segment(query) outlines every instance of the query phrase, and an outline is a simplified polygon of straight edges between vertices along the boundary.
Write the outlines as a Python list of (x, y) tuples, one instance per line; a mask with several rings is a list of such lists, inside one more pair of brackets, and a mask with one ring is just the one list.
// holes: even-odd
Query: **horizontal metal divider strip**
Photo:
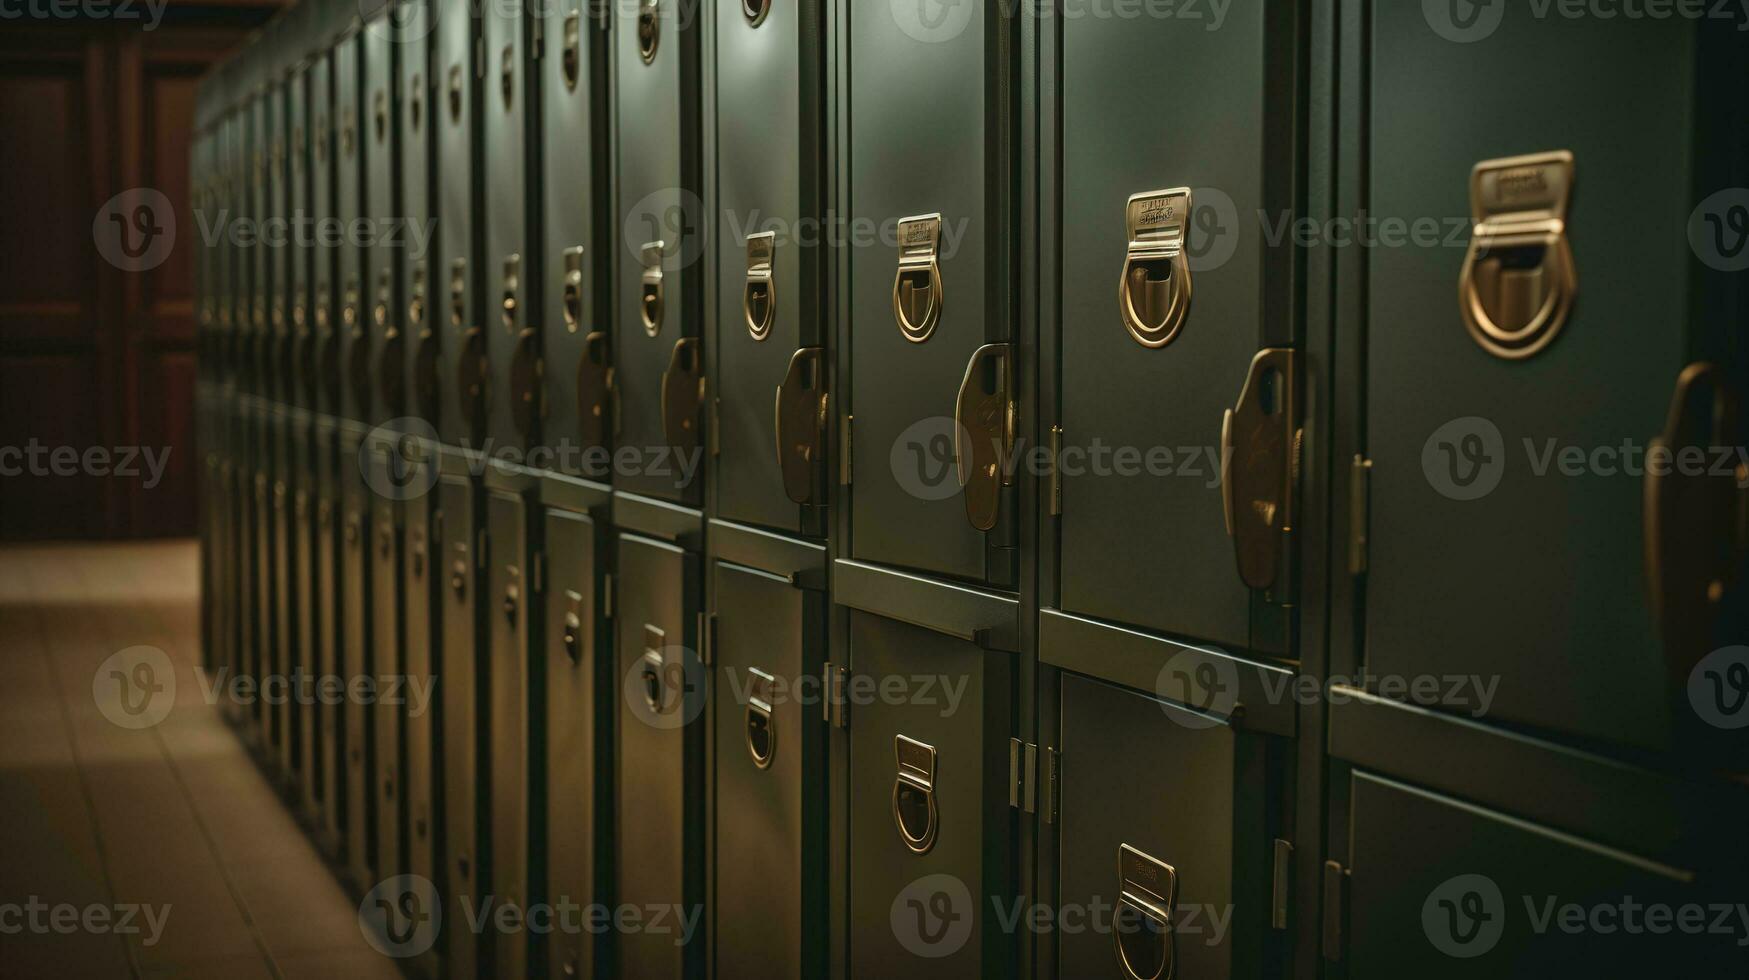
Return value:
[(489, 490), (517, 493), (531, 493), (539, 488), (542, 472), (499, 461), (488, 461), (482, 474), (483, 486)]
[(611, 516), (614, 495), (610, 486), (551, 471), (541, 473), (540, 488), (540, 501), (543, 506), (588, 515), (604, 524)]
[(434, 447), (441, 476), (458, 477), (472, 477), (480, 472), (485, 464), (483, 456), (476, 451), (445, 444)]
[(700, 510), (615, 490), (613, 494), (612, 511), (612, 524), (644, 535), (671, 541), (690, 550), (702, 549), (705, 520)]
[[(1197, 667), (1209, 664), (1224, 681), (1236, 678), (1238, 689), (1228, 722), (1238, 729), (1291, 738), (1297, 734), (1298, 709), (1294, 697), (1299, 676), (1294, 670), (1240, 658), (1212, 648), (1190, 645), (1044, 608), (1040, 618), (1039, 657), (1042, 663), (1161, 696), (1161, 675), (1169, 664), (1183, 669), (1192, 681), (1198, 677)], [(1209, 691), (1210, 701), (1219, 702), (1221, 692)], [(1211, 711), (1207, 707), (1191, 704), (1196, 710)]]
[(986, 649), (1019, 653), (1019, 635), (1020, 604), (1017, 597), (995, 594), (954, 584), (927, 579), (909, 573), (840, 558), (833, 563), (832, 600), (836, 604), (924, 627), (978, 644)]
[(713, 518), (708, 523), (708, 548), (711, 557), (785, 577), (792, 585), (809, 590), (825, 590), (828, 583), (828, 552), (823, 544), (798, 539), (743, 525), (726, 522)]
[(1745, 848), (1738, 835), (1696, 834), (1707, 813), (1741, 813), (1749, 803), (1749, 787), (1723, 785), (1710, 789), (1590, 753), (1373, 695), (1357, 688), (1334, 685), (1329, 710), (1329, 755), (1360, 767), (1507, 812), (1660, 861), (1693, 867), (1701, 857), (1707, 867), (1720, 864), (1718, 846), (1733, 846), (1739, 861)]

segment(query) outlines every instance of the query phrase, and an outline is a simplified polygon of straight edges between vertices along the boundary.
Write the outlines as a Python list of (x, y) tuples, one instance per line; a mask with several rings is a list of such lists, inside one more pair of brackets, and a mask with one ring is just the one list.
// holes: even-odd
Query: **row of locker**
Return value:
[[(402, 873), (443, 896), (442, 939), (415, 962), (447, 976), (1516, 976), (1728, 953), (1737, 934), (1563, 931), (1527, 912), (1546, 896), (1574, 904), (1733, 907), (1749, 864), (1732, 822), (1749, 808), (1737, 726), (1748, 688), (1728, 668), (1745, 635), (1749, 465), (1740, 451), (1749, 287), (1734, 266), (1732, 189), (1749, 177), (1749, 60), (1734, 25), (1686, 21), (1563, 20), (1513, 11), (1481, 40), (1454, 40), (1436, 5), (1304, 0), (1228, 10), (1218, 28), (1186, 16), (1070, 16), (999, 3), (302, 1), (203, 84), (193, 159), (196, 206), (224, 221), (302, 235), (217, 235), (197, 256), (209, 658), (241, 675), (438, 678), (430, 712), (349, 699), (237, 712), (361, 894)], [(561, 900), (703, 916), (684, 942), (653, 927), (599, 935), (461, 928), (485, 895), (521, 909)], [(1572, 474), (1537, 467), (1538, 456), (1611, 447), (1694, 449), (1723, 463), (1698, 472)], [(1427, 240), (1360, 242), (1397, 221)], [(1737, 684), (1707, 710), (1694, 685)]]

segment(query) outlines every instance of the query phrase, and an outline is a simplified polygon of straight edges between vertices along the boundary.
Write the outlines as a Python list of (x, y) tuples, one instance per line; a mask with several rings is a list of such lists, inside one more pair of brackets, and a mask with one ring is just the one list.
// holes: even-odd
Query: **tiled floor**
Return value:
[[(205, 693), (198, 671), (197, 552), (192, 542), (142, 544), (9, 546), (0, 551), (0, 978), (79, 977), (397, 977), (396, 964), (365, 945), (356, 909)], [(175, 705), (160, 724), (136, 730), (116, 725), (100, 709), (93, 685), (99, 665), (116, 652), (139, 644), (163, 649), (175, 665)], [(112, 926), (130, 911), (136, 931), (125, 936)], [(161, 927), (154, 943), (149, 912)]]

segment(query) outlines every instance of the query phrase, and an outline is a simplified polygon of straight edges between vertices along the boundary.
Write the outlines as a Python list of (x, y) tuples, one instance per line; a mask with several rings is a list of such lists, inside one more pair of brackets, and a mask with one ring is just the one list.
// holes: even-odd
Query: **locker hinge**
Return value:
[(1060, 460), (1062, 447), (1063, 429), (1061, 425), (1055, 425), (1050, 429), (1049, 446), (1048, 512), (1053, 517), (1062, 515), (1062, 490)]
[(823, 719), (829, 726), (837, 728), (847, 728), (849, 723), (849, 708), (846, 695), (848, 676), (847, 668), (827, 662), (823, 669)]
[(1322, 950), (1324, 959), (1328, 962), (1339, 962), (1343, 959), (1344, 925), (1346, 916), (1347, 883), (1348, 871), (1336, 861), (1326, 861), (1324, 866), (1323, 885), (1323, 933)]
[(1273, 870), (1271, 916), (1271, 926), (1278, 931), (1288, 929), (1289, 896), (1292, 866), (1293, 846), (1291, 842), (1281, 839), (1275, 839), (1273, 846), (1274, 855)]
[(546, 556), (543, 551), (535, 551), (530, 558), (530, 576), (532, 593), (539, 595), (544, 594), (545, 590)]
[(1010, 764), (1010, 806), (1028, 813), (1037, 813), (1038, 783), (1038, 745), (1011, 738), (1009, 746)]
[(1356, 576), (1364, 574), (1368, 568), (1369, 553), (1368, 526), (1370, 506), (1370, 481), (1374, 462), (1361, 455), (1356, 455), (1352, 463), (1350, 484), (1349, 545), (1348, 565), (1350, 574)]
[(711, 398), (709, 424), (710, 428), (709, 439), (709, 451), (711, 456), (715, 458), (720, 456), (720, 418), (721, 398), (720, 396)]
[(841, 421), (840, 456), (840, 485), (849, 487), (852, 483), (853, 473), (852, 459), (854, 415), (846, 414)]
[(481, 528), (476, 531), (475, 553), (477, 569), (482, 570), (486, 569), (488, 562), (488, 552), (489, 540), (486, 528)]
[(474, 73), (477, 80), (483, 80), (485, 63), (484, 40), (483, 36), (476, 36), (474, 40), (473, 53)]
[(614, 615), (614, 599), (615, 593), (613, 573), (605, 573), (602, 577), (602, 599), (601, 603), (602, 615), (604, 619), (611, 620)]
[(716, 613), (709, 613), (699, 612), (700, 660), (702, 666), (711, 666), (714, 660), (718, 617)]
[(1058, 816), (1060, 801), (1060, 753), (1055, 748), (1045, 747), (1040, 751), (1040, 812), (1045, 823), (1054, 824)]

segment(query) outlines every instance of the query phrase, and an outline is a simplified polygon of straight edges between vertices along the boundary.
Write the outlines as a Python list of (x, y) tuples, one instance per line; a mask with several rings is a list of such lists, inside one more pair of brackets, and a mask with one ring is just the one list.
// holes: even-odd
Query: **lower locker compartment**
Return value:
[(281, 676), (275, 604), (275, 581), (274, 530), (276, 525), (273, 462), (275, 433), (267, 418), (257, 414), (253, 431), (252, 583), (251, 598), (255, 643), (251, 653), (257, 695), (246, 702), (258, 750), (264, 758), (272, 758), (275, 751), (275, 714), (264, 693), (263, 685), (276, 686)]
[(715, 827), (712, 950), (716, 976), (789, 978), (795, 980), (826, 973), (826, 732), (818, 697), (826, 634), (824, 594), (796, 587), (786, 578), (719, 561), (714, 565), (715, 629), (711, 639), (715, 745), (713, 765)]
[(1706, 878), (1711, 868), (1675, 868), (1455, 799), (1363, 771), (1352, 776), (1345, 954), (1350, 978), (1427, 978), (1717, 975), (1741, 970), (1749, 944), (1749, 913), (1742, 912), (1742, 891)]
[[(303, 677), (310, 691), (319, 692), (321, 680), (320, 655), (322, 622), (318, 614), (320, 606), (318, 596), (324, 579), (318, 574), (318, 492), (311, 439), (307, 431), (301, 438), (294, 461), (293, 512), (293, 576), (295, 593), (294, 614), (297, 624), (297, 643), (293, 658), (293, 671)], [(296, 705), (297, 770), (296, 797), (305, 818), (319, 824), (321, 809), (321, 781), (319, 717), (323, 706), (321, 697), (311, 697)]]
[[(404, 610), (400, 588), (404, 512), (400, 501), (372, 493), (371, 598), (371, 650), (374, 699), (366, 706), (373, 730), (374, 761), (372, 787), (374, 798), (375, 876), (378, 881), (402, 874), (406, 869), (403, 793), (403, 728), (411, 690), (404, 660)], [(372, 460), (373, 473), (381, 473), (382, 462)], [(370, 485), (377, 488), (386, 485), (373, 478)]]
[[(1013, 815), (1008, 805), (1009, 745), (1013, 723), (1012, 654), (988, 651), (968, 641), (859, 611), (850, 612), (851, 693), (850, 722), (849, 958), (852, 977), (924, 980), (1010, 975), (1013, 936), (1004, 934), (995, 915), (1011, 896)], [(855, 694), (891, 678), (902, 679), (907, 695)]]
[(1055, 908), (1056, 976), (1065, 978), (1254, 977), (1273, 975), (1266, 954), (1274, 944), (1269, 913), (1275, 838), (1268, 825), (1268, 750), (1262, 736), (1240, 732), (1219, 720), (1127, 689), (1068, 673), (1060, 680), (1060, 740), (1058, 774), (1059, 894)]
[[(438, 680), (441, 674), (440, 624), (435, 622), (437, 571), (433, 563), (432, 519), (435, 490), (412, 495), (402, 503), (404, 543), (401, 572), (404, 623), (403, 670), (407, 679), (408, 701), (405, 710), (402, 792), (406, 813), (406, 873), (428, 881), (441, 893), (443, 858), (439, 850), (440, 820), (436, 793), (440, 713)], [(417, 968), (421, 975), (434, 976), (441, 951), (435, 948), (423, 957)], [(425, 486), (427, 463), (415, 463), (414, 486)]]
[[(371, 516), (373, 508), (360, 463), (358, 440), (344, 437), (340, 446), (342, 559), (340, 609), (341, 645), (340, 674), (349, 686), (362, 684), (372, 675), (373, 607), (371, 589), (373, 577)], [(376, 846), (374, 770), (375, 752), (372, 707), (350, 693), (340, 708), (344, 742), (345, 845), (346, 873), (355, 889), (366, 892), (376, 884)]]
[[(531, 546), (529, 504), (520, 487), (495, 487), (498, 473), (487, 476), (486, 519), (489, 548), (485, 591), (489, 666), (490, 797), (493, 904), (516, 911), (515, 922), (522, 922), (540, 899), (530, 875), (540, 849), (531, 832), (530, 818), (541, 797), (534, 775), (539, 772), (543, 706), (532, 697), (544, 687), (531, 657), (532, 616), (538, 615), (529, 575)], [(530, 974), (530, 931), (522, 927), (493, 930), (493, 970), (497, 976), (522, 977)]]
[(455, 979), (485, 976), (481, 934), (468, 927), (490, 890), (484, 782), (489, 773), (489, 759), (483, 757), (485, 720), (477, 595), (481, 583), (480, 521), (477, 488), (468, 474), (444, 472), (437, 487), (438, 511), (434, 517), (435, 573), (440, 580), (442, 674), (439, 681), (442, 829), (446, 975)]
[[(315, 535), (317, 618), (320, 639), (315, 651), (318, 675), (344, 680), (341, 613), (342, 593), (349, 586), (342, 569), (341, 512), (337, 434), (330, 423), (318, 423), (316, 443)], [(345, 775), (345, 745), (341, 706), (321, 702), (315, 707), (316, 717), (318, 783), (321, 802), (321, 835), (324, 848), (337, 855), (344, 846), (346, 819)]]
[[(699, 656), (697, 628), (700, 600), (697, 556), (675, 546), (623, 533), (617, 539), (615, 622), (616, 666), (614, 681), (616, 709), (614, 901), (618, 910), (643, 917), (650, 927), (615, 933), (615, 975), (630, 980), (696, 977), (705, 943), (697, 925), (702, 923), (702, 763), (706, 680)], [(656, 928), (657, 916), (668, 925)]]
[[(602, 846), (608, 821), (602, 811), (608, 795), (597, 791), (608, 768), (603, 761), (612, 736), (602, 730), (603, 719), (612, 717), (612, 703), (602, 699), (615, 692), (598, 617), (601, 576), (599, 526), (588, 516), (547, 506), (544, 516), (544, 549), (546, 557), (544, 657), (546, 721), (546, 897), (556, 907), (592, 908), (604, 903)], [(551, 980), (603, 975), (605, 944), (587, 928), (571, 932), (556, 930), (544, 938), (546, 973)]]
[(294, 609), (298, 592), (293, 574), (295, 567), (295, 517), (293, 505), (294, 470), (293, 463), (297, 442), (291, 416), (282, 414), (276, 418), (273, 462), (274, 478), (271, 490), (273, 523), (272, 562), (273, 619), (275, 623), (274, 666), (273, 675), (282, 697), (266, 706), (273, 716), (271, 725), (280, 779), (288, 786), (295, 786), (299, 746), (296, 725), (296, 709), (300, 697), (295, 666), (298, 635)]

